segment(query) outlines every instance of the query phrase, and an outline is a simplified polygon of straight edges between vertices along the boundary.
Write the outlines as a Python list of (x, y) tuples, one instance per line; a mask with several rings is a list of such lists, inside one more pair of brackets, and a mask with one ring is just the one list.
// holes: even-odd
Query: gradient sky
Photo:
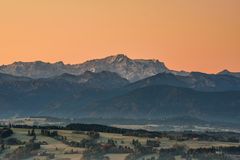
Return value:
[(66, 63), (79, 63), (89, 59), (99, 58), (120, 53), (124, 53), (131, 58), (137, 58), (158, 59), (164, 62), (170, 69), (192, 71), (200, 71), (214, 73), (226, 68), (232, 71), (240, 71), (240, 0), (0, 0), (0, 64), (7, 64), (17, 61), (30, 61), (39, 60), (52, 62), (63, 61)]

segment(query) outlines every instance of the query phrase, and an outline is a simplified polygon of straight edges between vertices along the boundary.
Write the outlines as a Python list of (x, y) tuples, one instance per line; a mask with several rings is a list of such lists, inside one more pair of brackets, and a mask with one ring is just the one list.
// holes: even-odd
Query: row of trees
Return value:
[(4, 128), (0, 129), (0, 138), (3, 138), (1, 139), (9, 137), (13, 134), (13, 131), (9, 128)]
[(194, 139), (208, 141), (213, 141), (232, 142), (239, 143), (240, 141), (240, 133), (226, 132), (193, 132), (189, 131), (177, 132), (170, 131), (168, 132), (164, 131), (160, 132), (142, 130), (126, 129), (118, 128), (109, 126), (94, 124), (83, 124), (78, 123), (74, 124), (70, 124), (64, 127), (65, 126), (38, 126), (18, 125), (11, 125), (11, 127), (18, 128), (27, 128), (31, 129), (33, 128), (37, 129), (52, 130), (67, 130), (82, 131), (86, 131), (91, 132), (89, 131), (99, 132), (114, 133), (118, 133), (126, 136), (145, 137), (153, 138), (158, 137), (165, 137), (170, 138), (170, 139), (179, 141), (190, 140)]

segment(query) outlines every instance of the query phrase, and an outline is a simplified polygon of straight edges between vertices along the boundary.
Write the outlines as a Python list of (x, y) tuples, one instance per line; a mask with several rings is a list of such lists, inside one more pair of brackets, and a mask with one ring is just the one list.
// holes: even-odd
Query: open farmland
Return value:
[[(40, 143), (40, 148), (31, 151), (30, 154), (23, 158), (18, 159), (37, 160), (46, 160), (50, 159), (63, 160), (99, 160), (103, 159), (110, 160), (129, 160), (133, 159), (140, 160), (146, 159), (161, 160), (161, 155), (164, 155), (166, 151), (171, 151), (174, 149), (184, 148), (184, 150), (196, 150), (204, 148), (207, 149), (223, 147), (239, 147), (240, 143), (238, 142), (209, 141), (189, 138), (190, 139), (182, 140), (174, 139), (167, 137), (156, 137), (152, 138), (148, 137), (140, 136), (127, 135), (115, 133), (97, 132), (66, 130), (57, 130), (51, 129), (43, 131), (42, 129), (34, 129), (34, 136), (31, 135), (33, 130), (28, 128), (11, 128), (13, 134), (2, 140), (5, 144), (4, 149), (0, 153), (0, 160), (15, 160), (9, 155), (16, 154), (16, 150), (27, 145), (29, 143)], [(186, 160), (180, 155), (173, 156), (175, 160)], [(164, 154), (161, 154), (160, 150), (164, 150)], [(14, 143), (11, 141), (15, 140)], [(12, 142), (12, 144), (8, 143)]]

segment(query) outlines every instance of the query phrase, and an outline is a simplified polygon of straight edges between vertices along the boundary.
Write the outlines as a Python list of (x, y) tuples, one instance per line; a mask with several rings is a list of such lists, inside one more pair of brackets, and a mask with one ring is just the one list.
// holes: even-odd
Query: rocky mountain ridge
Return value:
[(99, 59), (90, 60), (80, 64), (75, 64), (71, 65), (69, 64), (65, 64), (62, 62), (50, 63), (46, 63), (41, 61), (31, 62), (16, 62), (12, 64), (8, 65), (4, 65), (0, 66), (0, 73), (4, 73), (17, 76), (21, 76), (33, 78), (37, 79), (40, 78), (46, 78), (60, 75), (64, 73), (70, 73), (68, 74), (78, 75), (82, 74), (87, 71), (96, 72), (108, 71), (117, 73), (122, 77), (127, 79), (132, 82), (160, 73), (165, 72), (171, 72), (164, 64), (164, 63), (157, 60), (151, 60), (131, 59), (126, 56), (127, 55), (119, 54), (118, 55), (110, 56), (105, 58)]

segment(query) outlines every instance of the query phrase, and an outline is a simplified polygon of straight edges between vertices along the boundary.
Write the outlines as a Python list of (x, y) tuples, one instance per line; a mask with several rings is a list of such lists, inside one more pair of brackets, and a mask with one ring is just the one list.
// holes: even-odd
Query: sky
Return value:
[(101, 58), (119, 53), (123, 53), (131, 58), (158, 59), (164, 62), (168, 68), (176, 70), (194, 71), (198, 71), (210, 73), (215, 73), (227, 68), (231, 71), (240, 71), (240, 0), (0, 0), (0, 64), (8, 64), (18, 61), (33, 61), (40, 60), (50, 62), (62, 61), (71, 64), (80, 63), (90, 59)]

